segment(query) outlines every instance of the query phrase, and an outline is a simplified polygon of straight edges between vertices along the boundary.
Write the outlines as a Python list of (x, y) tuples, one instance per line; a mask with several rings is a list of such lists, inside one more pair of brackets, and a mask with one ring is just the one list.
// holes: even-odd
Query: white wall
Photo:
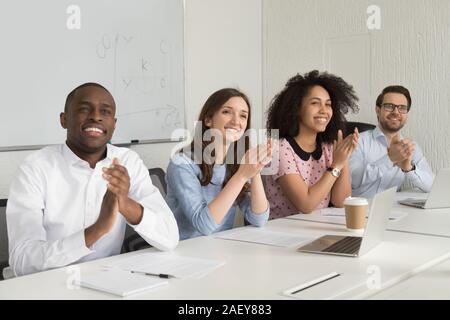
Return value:
[[(374, 108), (376, 96), (386, 86), (392, 84), (401, 84), (410, 89), (413, 101), (412, 109), (404, 133), (417, 141), (422, 148), (434, 170), (450, 166), (450, 131), (448, 127), (450, 119), (450, 1), (445, 0), (263, 0), (263, 43), (264, 47), (263, 64), (263, 103), (266, 107), (272, 98), (284, 85), (288, 78), (299, 72), (303, 73), (314, 69), (325, 70), (338, 74), (355, 86), (361, 102), (360, 114), (349, 118), (362, 121), (376, 123)], [(368, 5), (379, 5), (381, 12), (381, 30), (369, 31), (366, 25)]]
[[(304, 72), (317, 68), (323, 70), (328, 63), (325, 54), (328, 49), (325, 44), (346, 36), (369, 37), (370, 55), (365, 61), (357, 52), (348, 58), (347, 64), (354, 62), (370, 64), (368, 74), (356, 68), (343, 68), (346, 64), (332, 66), (346, 79), (355, 84), (361, 99), (361, 112), (355, 118), (363, 121), (376, 122), (373, 107), (377, 93), (385, 86), (392, 83), (402, 83), (412, 91), (413, 107), (405, 132), (419, 142), (434, 170), (449, 166), (450, 150), (449, 146), (450, 134), (446, 124), (450, 121), (450, 26), (450, 0), (380, 0), (374, 1), (360, 0), (185, 0), (185, 35), (186, 125), (190, 131), (207, 96), (217, 89), (227, 86), (239, 87), (249, 95), (253, 105), (252, 127), (260, 128), (263, 122), (263, 113), (275, 93), (280, 90), (288, 78), (298, 72)], [(0, 198), (7, 198), (9, 185), (18, 166), (31, 151), (0, 152)], [(175, 143), (132, 146), (141, 156), (148, 167), (159, 167), (166, 168), (171, 150)], [(378, 4), (382, 10), (382, 28), (378, 31), (368, 31), (366, 25), (366, 8), (372, 4)]]
[[(262, 93), (261, 16), (262, 0), (185, 0), (185, 67), (186, 89), (186, 124), (188, 129), (192, 131), (193, 124), (197, 117), (203, 104), (211, 93), (223, 87), (230, 86), (239, 88), (248, 94), (253, 106), (252, 125), (257, 128), (261, 127), (262, 119), (261, 107)], [(17, 168), (30, 151), (17, 151), (15, 152), (0, 152), (0, 198), (7, 198), (9, 185)], [(156, 144), (132, 146), (141, 156), (148, 167), (161, 167), (166, 169), (169, 159), (171, 149), (177, 144), (174, 143)], [(59, 115), (55, 115), (51, 121), (57, 121)]]

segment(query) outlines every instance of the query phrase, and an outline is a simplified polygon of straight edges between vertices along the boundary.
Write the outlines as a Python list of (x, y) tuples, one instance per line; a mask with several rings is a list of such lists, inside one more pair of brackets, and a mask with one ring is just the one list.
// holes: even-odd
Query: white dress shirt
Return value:
[(399, 167), (394, 165), (387, 154), (387, 141), (383, 132), (378, 127), (373, 130), (366, 131), (360, 134), (357, 148), (353, 153), (350, 159), (349, 164), (351, 172), (353, 196), (359, 196), (371, 198), (376, 194), (392, 187), (397, 187), (398, 190), (410, 188), (417, 188), (424, 192), (429, 192), (434, 178), (432, 171), (424, 156), (420, 147), (416, 144), (412, 160), (415, 165), (415, 170), (405, 173)]
[(11, 185), (6, 213), (9, 242), (9, 262), (15, 275), (22, 275), (64, 266), (71, 264), (119, 254), (124, 239), (126, 220), (120, 213), (111, 230), (88, 248), (85, 243), (84, 230), (96, 222), (99, 214), (107, 183), (102, 177), (102, 168), (111, 165), (113, 158), (118, 158), (121, 165), (127, 168), (130, 178), (130, 188), (129, 197), (144, 207), (142, 221), (137, 225), (129, 225), (151, 245), (161, 250), (172, 250), (178, 244), (179, 236), (177, 224), (171, 211), (159, 191), (152, 183), (147, 169), (137, 154), (133, 150), (107, 145), (107, 157), (98, 162), (93, 170), (89, 164), (74, 154), (65, 144), (46, 147), (30, 155), (20, 167), (16, 176)]

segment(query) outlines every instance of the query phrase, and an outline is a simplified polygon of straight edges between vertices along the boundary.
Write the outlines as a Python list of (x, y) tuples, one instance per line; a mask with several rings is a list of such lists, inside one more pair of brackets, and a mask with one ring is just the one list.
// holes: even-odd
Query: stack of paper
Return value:
[(181, 278), (199, 278), (224, 264), (226, 262), (213, 260), (179, 256), (173, 253), (167, 252), (150, 252), (152, 253), (137, 254), (106, 266), (107, 267), (113, 267), (125, 270), (143, 273), (160, 274), (164, 274), (170, 277)]
[(157, 288), (168, 284), (168, 281), (161, 278), (132, 273), (128, 271), (121, 270), (113, 267), (112, 269), (100, 271), (89, 275), (82, 275), (76, 282), (76, 284), (84, 287), (109, 293), (123, 297), (134, 294), (141, 293), (148, 290)]
[[(344, 208), (333, 208), (329, 207), (331, 208), (325, 208), (318, 210), (320, 211), (320, 215), (330, 217), (345, 217), (345, 212)], [(405, 212), (401, 212), (396, 210), (392, 210), (394, 211), (391, 211), (389, 216), (389, 220), (399, 220), (408, 214)], [(368, 217), (367, 213), (369, 212), (367, 210), (366, 217)]]
[(245, 227), (243, 228), (239, 228), (233, 229), (223, 232), (214, 235), (214, 237), (224, 239), (232, 240), (255, 243), (263, 244), (282, 247), (292, 247), (297, 246), (304, 242), (312, 240), (308, 237), (303, 237), (282, 232), (270, 231), (264, 228), (250, 227)]

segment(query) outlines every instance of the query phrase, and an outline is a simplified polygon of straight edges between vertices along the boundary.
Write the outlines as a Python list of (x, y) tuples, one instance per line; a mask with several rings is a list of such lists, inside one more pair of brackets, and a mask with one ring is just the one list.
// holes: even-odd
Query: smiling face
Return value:
[(324, 132), (333, 115), (332, 104), (329, 94), (323, 87), (319, 86), (313, 86), (309, 91), (309, 92), (302, 100), (299, 113), (300, 122), (299, 126), (300, 128), (300, 132), (309, 131), (316, 132), (314, 133)]
[(212, 117), (205, 120), (205, 123), (208, 128), (219, 130), (223, 137), (225, 137), (227, 143), (235, 142), (241, 138), (247, 127), (249, 112), (249, 107), (243, 98), (239, 97), (232, 97), (224, 103), (224, 104)]
[(76, 154), (82, 159), (86, 156), (104, 152), (106, 147), (107, 142), (111, 140), (115, 127), (116, 120), (115, 117), (115, 103), (113, 98), (110, 93), (101, 87), (93, 86), (86, 86), (77, 89), (65, 111), (60, 116), (60, 121), (63, 128), (67, 129), (67, 144), (72, 150)]
[[(385, 132), (390, 133), (395, 133), (402, 129), (406, 122), (408, 117), (407, 113), (403, 114), (399, 113), (398, 108), (396, 108), (391, 112), (388, 111), (383, 107), (376, 106), (376, 112), (381, 129)], [(402, 94), (398, 93), (386, 93), (383, 98), (382, 105), (387, 104), (404, 105), (408, 106), (408, 101), (406, 97)]]

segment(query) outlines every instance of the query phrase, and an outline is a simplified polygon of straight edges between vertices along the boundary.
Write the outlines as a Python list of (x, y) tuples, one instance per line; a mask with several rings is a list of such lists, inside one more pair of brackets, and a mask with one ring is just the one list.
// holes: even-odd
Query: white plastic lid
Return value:
[(349, 197), (344, 200), (344, 205), (357, 206), (364, 205), (368, 205), (368, 202), (366, 198), (358, 197)]

